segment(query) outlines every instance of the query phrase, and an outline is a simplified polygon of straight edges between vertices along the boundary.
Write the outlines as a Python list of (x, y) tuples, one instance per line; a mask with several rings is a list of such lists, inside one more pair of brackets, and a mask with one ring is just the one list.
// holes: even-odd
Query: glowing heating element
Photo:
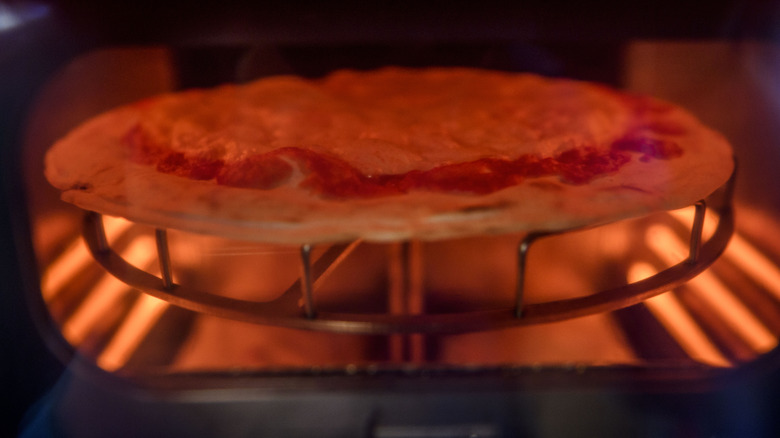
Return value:
[[(762, 286), (777, 299), (780, 300), (780, 268), (767, 257), (738, 234), (734, 234), (731, 239), (723, 257), (738, 267), (755, 281)], [(689, 216), (683, 211), (676, 211), (672, 213), (675, 218), (684, 224), (689, 222)], [(718, 220), (705, 222), (705, 233), (711, 234)], [(718, 218), (713, 214), (713, 218)]]
[[(711, 309), (716, 313), (728, 327), (742, 339), (755, 351), (761, 353), (768, 351), (777, 345), (777, 339), (771, 332), (711, 271), (705, 271), (686, 284), (694, 294), (708, 304)], [(662, 225), (656, 225), (649, 228), (646, 237), (646, 243), (665, 263), (671, 265), (679, 262), (685, 258), (688, 252), (688, 246), (669, 228)]]
[[(42, 294), (45, 301), (49, 302), (61, 291), (68, 281), (74, 278), (74, 273), (81, 272), (90, 265), (94, 261), (89, 252), (83, 239), (77, 239), (66, 248), (66, 249), (48, 268), (43, 275), (41, 283)], [(108, 242), (113, 242), (124, 234), (134, 224), (126, 220), (118, 218), (104, 217), (104, 225)]]
[[(97, 325), (107, 312), (121, 300), (125, 294), (133, 289), (111, 275), (106, 273), (74, 313), (63, 326), (63, 334), (72, 345), (78, 345), (82, 343), (92, 328)], [(145, 268), (149, 267), (155, 256), (155, 241), (149, 236), (144, 236), (133, 241), (122, 254), (123, 258), (135, 266)]]
[(106, 348), (100, 355), (97, 361), (99, 366), (108, 371), (114, 371), (125, 365), (144, 338), (170, 305), (164, 301), (143, 293), (138, 299), (119, 329)]
[[(686, 352), (692, 358), (700, 362), (721, 367), (731, 367), (731, 362), (727, 360), (707, 336), (674, 294), (667, 292), (644, 301), (646, 306)], [(655, 274), (657, 270), (647, 263), (635, 263), (629, 268), (628, 275), (629, 282), (635, 282)]]
[(730, 242), (726, 253), (726, 257), (771, 293), (780, 301), (780, 269), (741, 236), (735, 235)]

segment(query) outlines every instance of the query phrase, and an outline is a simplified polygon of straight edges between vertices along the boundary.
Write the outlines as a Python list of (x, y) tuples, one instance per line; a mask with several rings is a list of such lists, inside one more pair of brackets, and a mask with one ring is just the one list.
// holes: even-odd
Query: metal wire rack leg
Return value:
[(313, 300), (313, 284), (311, 270), (311, 254), (312, 248), (310, 244), (301, 245), (300, 251), (302, 272), (301, 277), (301, 284), (302, 296), (304, 307), (305, 316), (310, 319), (315, 318), (315, 312)]
[(174, 284), (172, 276), (171, 260), (170, 255), (167, 234), (167, 230), (163, 229), (155, 229), (155, 238), (160, 269), (164, 288), (170, 290)]
[(706, 212), (706, 200), (701, 200), (695, 204), (695, 213), (691, 231), (689, 255), (687, 261), (689, 263), (695, 263), (699, 258), (701, 253), (703, 228)]
[(515, 314), (516, 318), (522, 318), (523, 314), (523, 303), (525, 292), (525, 287), (527, 264), (527, 259), (530, 248), (533, 242), (544, 235), (540, 233), (530, 233), (520, 243), (518, 247), (517, 260), (516, 290), (515, 299)]

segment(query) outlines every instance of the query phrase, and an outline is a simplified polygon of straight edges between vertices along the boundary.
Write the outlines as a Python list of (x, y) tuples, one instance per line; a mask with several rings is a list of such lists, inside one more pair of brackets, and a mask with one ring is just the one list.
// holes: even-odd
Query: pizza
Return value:
[(63, 192), (61, 198), (82, 208), (155, 226), (241, 239), (288, 244), (365, 240), (445, 239), (484, 234), (535, 231), (551, 232), (598, 225), (655, 211), (685, 207), (710, 194), (728, 179), (734, 167), (730, 143), (682, 108), (663, 100), (619, 91), (600, 84), (526, 74), (463, 68), (385, 68), (368, 71), (342, 70), (314, 79), (286, 76), (265, 77), (252, 82), (168, 93), (120, 107), (86, 121), (53, 145), (46, 155), (45, 172), (49, 181)]

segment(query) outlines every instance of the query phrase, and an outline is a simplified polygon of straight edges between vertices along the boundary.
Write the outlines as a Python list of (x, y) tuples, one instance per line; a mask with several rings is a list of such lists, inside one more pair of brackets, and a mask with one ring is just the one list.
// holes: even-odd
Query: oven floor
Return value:
[(321, 333), (271, 327), (261, 327), (246, 323), (203, 317), (193, 326), (192, 333), (171, 366), (178, 371), (229, 369), (235, 367), (258, 368), (287, 366), (291, 367), (363, 365), (380, 363), (401, 364), (411, 362), (418, 365), (431, 364), (438, 366), (471, 366), (532, 365), (580, 363), (587, 364), (636, 364), (640, 360), (622, 334), (615, 319), (608, 315), (595, 315), (554, 324), (457, 335), (423, 337), (419, 342), (423, 344), (424, 354), (404, 361), (392, 355), (392, 337)]

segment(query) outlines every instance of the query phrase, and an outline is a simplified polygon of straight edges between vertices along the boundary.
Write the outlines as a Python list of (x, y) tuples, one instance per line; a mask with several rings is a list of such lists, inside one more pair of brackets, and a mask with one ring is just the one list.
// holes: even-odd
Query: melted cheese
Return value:
[(290, 77), (274, 77), (239, 86), (225, 86), (210, 92), (190, 91), (186, 98), (165, 96), (144, 111), (141, 122), (159, 142), (177, 151), (230, 162), (284, 147), (302, 148), (331, 155), (348, 162), (367, 174), (396, 173), (427, 169), (437, 165), (475, 160), (489, 156), (509, 159), (529, 152), (546, 158), (574, 146), (606, 147), (625, 131), (631, 120), (623, 102), (598, 87), (571, 81), (551, 80), (532, 75), (513, 75), (464, 69), (432, 69), (421, 71), (388, 68), (372, 72), (341, 71), (320, 80), (312, 81)]

